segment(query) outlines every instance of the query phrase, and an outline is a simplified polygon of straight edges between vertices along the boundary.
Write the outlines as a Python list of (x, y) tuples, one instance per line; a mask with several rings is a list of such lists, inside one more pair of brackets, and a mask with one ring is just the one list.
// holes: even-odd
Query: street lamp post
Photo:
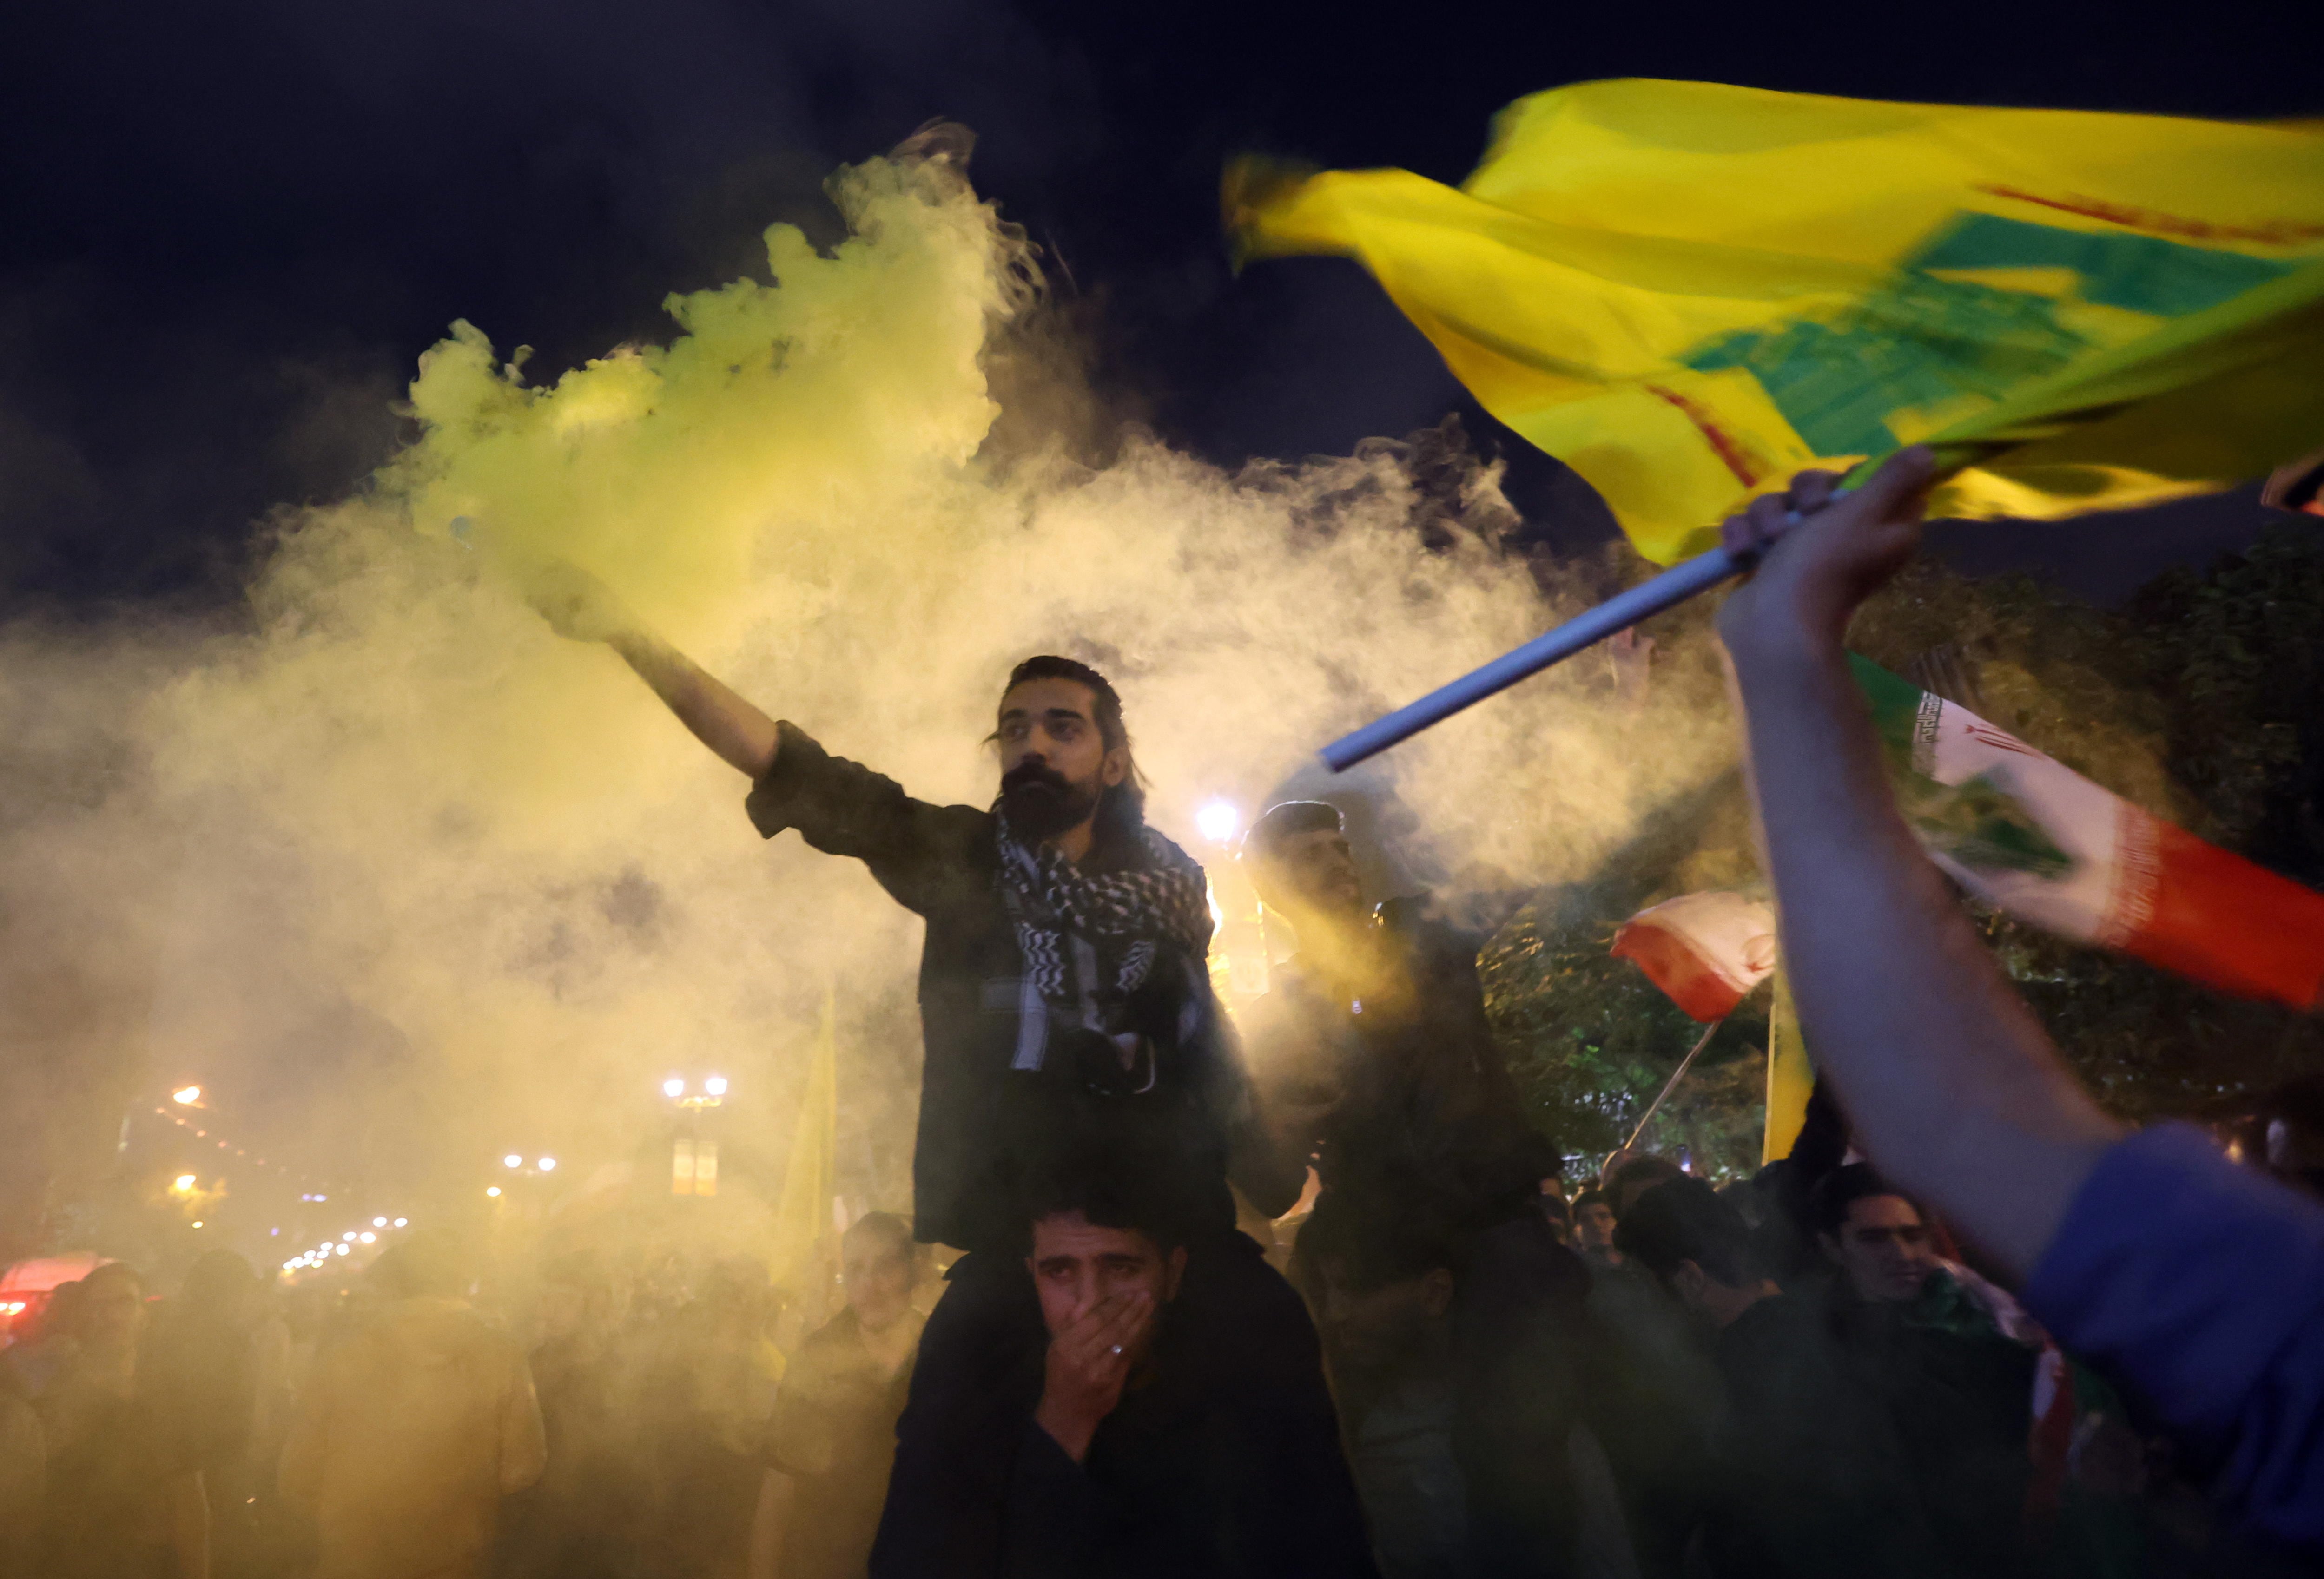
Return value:
[(715, 1140), (704, 1139), (699, 1133), (702, 1110), (722, 1106), (730, 1087), (724, 1076), (714, 1073), (703, 1079), (698, 1090), (691, 1090), (684, 1077), (673, 1076), (662, 1082), (662, 1094), (686, 1113), (686, 1134), (674, 1141), (672, 1164), (672, 1194), (685, 1196), (715, 1196), (717, 1183), (717, 1149)]

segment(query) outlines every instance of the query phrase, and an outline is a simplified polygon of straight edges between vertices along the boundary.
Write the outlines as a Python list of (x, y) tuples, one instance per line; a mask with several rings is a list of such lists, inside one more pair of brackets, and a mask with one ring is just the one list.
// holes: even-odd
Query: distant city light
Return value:
[(713, 1075), (705, 1079), (704, 1088), (706, 1093), (713, 1097), (723, 1097), (728, 1091), (728, 1081), (724, 1076)]
[(205, 1225), (202, 1220), (195, 1220), (190, 1224), (191, 1227), (198, 1229), (203, 1228)]
[(485, 1193), (489, 1198), (499, 1198), (503, 1193), (501, 1188), (497, 1186), (493, 1186), (486, 1189)]
[(198, 1183), (197, 1176), (191, 1173), (178, 1175), (173, 1183), (173, 1188), (180, 1192), (190, 1192)]
[(342, 1240), (346, 1242), (351, 1242), (355, 1240), (357, 1235), (353, 1231), (346, 1231), (342, 1235)]
[(554, 1170), (557, 1165), (557, 1160), (552, 1157), (543, 1157), (538, 1160), (537, 1166), (540, 1170), (544, 1172)]
[(504, 1166), (510, 1169), (516, 1169), (521, 1167), (523, 1159), (521, 1154), (510, 1153), (503, 1157)]
[(387, 1219), (383, 1216), (375, 1216), (373, 1220), (373, 1227), (381, 1228), (387, 1226)]
[(1204, 838), (1214, 843), (1222, 844), (1231, 840), (1240, 827), (1240, 812), (1234, 805), (1223, 800), (1215, 799), (1203, 804), (1196, 812), (1196, 826)]
[(202, 1095), (202, 1088), (198, 1085), (189, 1085), (172, 1092), (172, 1099), (178, 1104), (189, 1106), (198, 1102)]
[(376, 1242), (376, 1235), (374, 1232), (364, 1231), (358, 1236), (361, 1243), (368, 1244)]
[(343, 1255), (349, 1253), (350, 1248), (347, 1244), (342, 1244), (335, 1247), (337, 1254)]
[(407, 1226), (409, 1219), (402, 1217), (393, 1219), (392, 1226), (397, 1228), (401, 1228)]
[(662, 1089), (666, 1097), (675, 1099), (682, 1097), (686, 1089), (686, 1081), (682, 1079), (674, 1077), (664, 1081), (662, 1085)]

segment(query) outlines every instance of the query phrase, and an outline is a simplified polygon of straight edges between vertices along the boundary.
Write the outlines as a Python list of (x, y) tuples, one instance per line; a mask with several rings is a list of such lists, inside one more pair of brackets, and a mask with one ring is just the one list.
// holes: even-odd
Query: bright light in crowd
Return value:
[(351, 1242), (355, 1240), (357, 1235), (353, 1231), (347, 1231), (342, 1235), (342, 1240), (347, 1242)]
[(344, 1243), (335, 1247), (336, 1254), (344, 1255), (350, 1253), (350, 1247)]
[(195, 1220), (190, 1224), (191, 1227), (198, 1229), (203, 1228), (205, 1225), (202, 1220)]
[(359, 1242), (368, 1244), (376, 1242), (376, 1234), (367, 1231), (359, 1235)]
[(512, 1153), (504, 1156), (503, 1161), (505, 1166), (510, 1169), (515, 1169), (521, 1166), (523, 1159), (520, 1154)]
[(489, 1198), (499, 1198), (502, 1193), (501, 1188), (497, 1186), (491, 1186), (484, 1191)]
[(714, 1075), (707, 1078), (704, 1083), (706, 1092), (712, 1097), (723, 1097), (728, 1091), (728, 1082), (724, 1076)]
[(196, 1175), (189, 1173), (179, 1175), (173, 1182), (173, 1188), (181, 1192), (190, 1191), (194, 1189), (198, 1181)]
[(664, 1081), (661, 1088), (666, 1097), (675, 1099), (683, 1097), (687, 1086), (683, 1079), (674, 1077)]
[(394, 1218), (392, 1226), (397, 1228), (401, 1228), (407, 1226), (409, 1219), (402, 1217)]
[(1240, 826), (1240, 813), (1234, 805), (1227, 801), (1215, 799), (1205, 803), (1198, 809), (1196, 815), (1197, 827), (1204, 838), (1214, 843), (1224, 844), (1232, 840)]
[(544, 1172), (554, 1170), (557, 1165), (557, 1161), (552, 1157), (543, 1157), (538, 1160), (537, 1166), (540, 1170)]
[(382, 1216), (373, 1218), (373, 1227), (381, 1228), (387, 1226), (387, 1219)]
[(189, 1085), (172, 1092), (172, 1100), (179, 1104), (189, 1106), (198, 1102), (202, 1095), (202, 1088), (198, 1085)]

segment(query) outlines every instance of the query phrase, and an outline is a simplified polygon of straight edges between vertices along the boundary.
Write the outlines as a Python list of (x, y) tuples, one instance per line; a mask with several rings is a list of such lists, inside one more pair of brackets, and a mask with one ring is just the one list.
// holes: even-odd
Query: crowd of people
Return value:
[[(1765, 858), (1818, 1091), (1791, 1155), (1718, 1189), (1671, 1159), (1621, 1151), (1579, 1179), (1527, 1124), (1487, 1024), (1471, 940), (1414, 899), (1370, 904), (1338, 812), (1290, 801), (1257, 821), (1241, 853), (1254, 887), (1298, 939), (1264, 997), (1231, 1023), (1211, 992), (1204, 873), (1148, 822), (1120, 698), (1096, 669), (1055, 656), (1019, 665), (997, 709), (1000, 793), (990, 808), (933, 805), (770, 717), (659, 640), (577, 571), (545, 573), (536, 602), (560, 633), (610, 645), (712, 749), (747, 776), (753, 823), (853, 859), (927, 924), (919, 990), (927, 1046), (910, 1217), (872, 1213), (846, 1232), (835, 1315), (794, 1332), (775, 1319), (763, 1269), (696, 1268), (678, 1297), (580, 1254), (538, 1268), (525, 1310), (492, 1309), (455, 1244), (417, 1237), (387, 1254), (324, 1332), (281, 1332), (247, 1267), (212, 1258), (156, 1314), (128, 1268), (97, 1268), (0, 1365), (0, 1479), (11, 1557), (41, 1573), (405, 1579), (440, 1575), (1354, 1576), (1427, 1579), (2193, 1574), (2304, 1572), (2324, 1540), (2324, 1205), (2175, 1125), (2127, 1134), (2076, 1085), (1901, 820), (1840, 645), (1851, 611), (1914, 551), (1928, 457), (1909, 450), (1847, 497), (1814, 473), (1727, 524), (1728, 546), (1759, 567), (1722, 610)], [(936, 1282), (927, 1246), (958, 1253)]]

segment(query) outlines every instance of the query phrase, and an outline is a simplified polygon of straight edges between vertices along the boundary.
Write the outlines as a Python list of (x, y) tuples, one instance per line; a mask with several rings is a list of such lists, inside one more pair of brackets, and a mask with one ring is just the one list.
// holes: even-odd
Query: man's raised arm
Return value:
[(1868, 708), (1849, 674), (1842, 643), (1854, 608), (1908, 560), (1919, 543), (1920, 497), (1931, 470), (1924, 450), (1895, 455), (1867, 485), (1835, 501), (1829, 474), (1803, 473), (1789, 495), (1764, 497), (1726, 526), (1728, 547), (1765, 551), (1759, 572), (1730, 596), (1720, 618), (1744, 709), (1752, 786), (1779, 904), (1782, 949), (1806, 1041), (1871, 1157), (2022, 1276), (2040, 1260), (2085, 1179), (2119, 1132), (2073, 1079), (2027, 1006), (2015, 995), (1898, 812)]
[(600, 580), (569, 563), (558, 562), (536, 571), (527, 589), (530, 602), (558, 634), (573, 640), (603, 643), (617, 652), (697, 739), (721, 758), (755, 782), (766, 776), (779, 748), (776, 724), (767, 714), (669, 645), (639, 620)]

